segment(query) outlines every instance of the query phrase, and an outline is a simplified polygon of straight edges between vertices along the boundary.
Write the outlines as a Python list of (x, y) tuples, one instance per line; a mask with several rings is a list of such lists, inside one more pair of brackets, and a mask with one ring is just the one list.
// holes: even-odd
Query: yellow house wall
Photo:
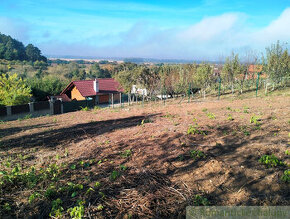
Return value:
[(85, 97), (83, 97), (76, 87), (74, 87), (71, 92), (71, 99), (74, 100), (74, 99), (79, 100), (85, 100)]

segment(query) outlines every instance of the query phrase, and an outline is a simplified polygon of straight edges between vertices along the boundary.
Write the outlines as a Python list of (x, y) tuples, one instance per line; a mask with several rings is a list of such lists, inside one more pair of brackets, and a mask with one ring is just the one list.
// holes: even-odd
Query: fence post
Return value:
[(64, 108), (62, 99), (60, 100), (61, 102), (61, 114), (65, 113), (64, 112)]
[(258, 93), (259, 80), (260, 72), (258, 72), (258, 75), (256, 85), (256, 98)]
[(120, 93), (120, 106), (122, 109), (122, 93)]
[(34, 105), (31, 101), (29, 104), (29, 110), (31, 114), (34, 112)]
[(53, 115), (54, 113), (54, 109), (53, 111), (54, 105), (54, 104), (53, 100), (49, 100), (50, 108), (50, 114)]
[(220, 99), (220, 95), (221, 85), (221, 78), (219, 76), (219, 81), (218, 94), (218, 101)]
[(111, 99), (112, 108), (114, 108), (114, 94), (112, 92)]
[(12, 114), (11, 106), (6, 106), (6, 108), (7, 116), (11, 116)]

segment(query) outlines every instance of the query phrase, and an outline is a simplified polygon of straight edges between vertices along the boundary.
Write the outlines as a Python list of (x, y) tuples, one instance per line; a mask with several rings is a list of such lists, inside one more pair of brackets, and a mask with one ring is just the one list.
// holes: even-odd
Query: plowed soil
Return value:
[[(262, 98), (252, 98), (241, 100), (195, 100), (189, 103), (178, 100), (167, 101), (165, 105), (161, 102), (142, 105), (126, 106), (122, 108), (81, 111), (59, 115), (7, 122), (0, 125), (1, 146), (0, 151), (2, 165), (10, 157), (25, 167), (33, 165), (38, 168), (47, 166), (51, 163), (66, 163), (60, 183), (72, 182), (83, 184), (85, 188), (93, 187), (96, 180), (102, 184), (89, 195), (81, 192), (76, 197), (62, 196), (64, 211), (75, 204), (78, 199), (85, 200), (85, 216), (93, 218), (185, 218), (185, 206), (190, 205), (201, 205), (195, 195), (205, 198), (208, 205), (289, 205), (289, 184), (281, 180), (282, 173), (289, 167), (290, 161), (289, 155), (285, 154), (290, 142), (290, 100), (289, 96), (274, 96)], [(27, 200), (31, 193), (27, 188), (1, 194), (0, 203), (9, 202), (14, 209), (1, 214), (5, 217), (21, 217), (25, 215), (47, 217), (51, 209), (50, 201), (37, 201), (30, 205)], [(287, 165), (269, 168), (259, 162), (260, 156), (273, 154)], [(192, 151), (201, 151), (205, 156), (191, 157)], [(85, 168), (79, 167), (80, 161), (90, 162), (90, 166)], [(196, 133), (187, 133), (191, 124), (195, 127)], [(259, 119), (256, 124), (249, 122), (252, 117)], [(74, 164), (78, 165), (74, 171), (68, 167)], [(118, 173), (116, 179), (112, 178), (113, 170)], [(26, 157), (19, 158), (19, 154)], [(103, 209), (98, 208), (101, 204)]]

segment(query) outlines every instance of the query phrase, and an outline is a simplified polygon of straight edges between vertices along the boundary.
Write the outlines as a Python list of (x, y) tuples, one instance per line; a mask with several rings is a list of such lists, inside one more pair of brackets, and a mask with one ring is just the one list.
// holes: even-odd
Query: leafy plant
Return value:
[(274, 154), (270, 155), (263, 155), (259, 160), (259, 162), (267, 166), (268, 168), (271, 167), (283, 166), (285, 165), (284, 162), (280, 161)]
[(190, 152), (190, 156), (194, 159), (205, 158), (206, 156), (202, 151), (196, 150), (191, 150)]
[(195, 195), (193, 201), (194, 206), (206, 206), (210, 205), (210, 203), (207, 198), (203, 197), (199, 195)]
[(144, 125), (146, 123), (151, 123), (154, 121), (150, 118), (145, 118), (147, 119), (143, 119), (141, 122), (141, 125)]
[(62, 203), (62, 200), (59, 198), (53, 201), (52, 202), (52, 207), (51, 211), (49, 215), (50, 217), (61, 218), (62, 218), (63, 214), (63, 210), (64, 210), (62, 206), (61, 207)]
[(281, 180), (287, 183), (290, 183), (290, 169), (286, 169), (288, 170), (285, 170), (281, 178)]
[(215, 119), (216, 118), (214, 114), (210, 112), (208, 112), (207, 115), (208, 118), (211, 119)]
[(81, 109), (81, 111), (89, 111), (89, 110), (88, 106), (84, 107), (80, 107)]
[(121, 157), (124, 158), (130, 157), (132, 155), (132, 151), (129, 149), (125, 150), (125, 151), (121, 153)]
[(28, 199), (29, 203), (30, 203), (34, 202), (36, 198), (40, 197), (40, 194), (38, 192), (34, 192), (34, 193), (30, 195)]
[(234, 120), (231, 114), (229, 114), (227, 118), (227, 120), (232, 121)]
[(206, 135), (206, 132), (202, 130), (201, 131), (198, 127), (198, 124), (196, 123), (193, 125), (191, 125), (188, 127), (187, 134), (194, 134), (192, 135), (196, 134), (199, 134)]
[(97, 207), (98, 212), (99, 211), (103, 210), (104, 206), (103, 208), (103, 205), (99, 204)]
[(124, 171), (127, 170), (127, 166), (126, 166), (122, 164), (120, 166), (120, 170)]
[(94, 187), (98, 188), (99, 186), (100, 188), (101, 184), (98, 180), (97, 183), (96, 181)]
[(115, 170), (111, 173), (110, 178), (113, 182), (114, 181), (120, 176), (120, 173), (116, 170)]
[(80, 219), (84, 216), (85, 208), (84, 206), (85, 202), (83, 201), (78, 201), (78, 206), (72, 207), (74, 208), (69, 208), (68, 211), (69, 215), (70, 213), (71, 218), (76, 219)]
[(259, 117), (255, 115), (253, 115), (250, 119), (250, 123), (254, 123), (256, 125), (260, 125), (260, 122), (259, 121), (261, 120), (260, 117)]

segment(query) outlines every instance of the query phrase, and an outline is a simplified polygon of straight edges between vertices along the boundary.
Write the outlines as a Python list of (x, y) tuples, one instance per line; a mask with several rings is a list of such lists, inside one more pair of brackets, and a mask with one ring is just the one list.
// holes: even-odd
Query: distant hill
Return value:
[(26, 45), (25, 47), (22, 42), (18, 41), (10, 36), (3, 34), (0, 33), (0, 59), (10, 60), (16, 60), (25, 61), (23, 60), (30, 61), (42, 61), (47, 62), (47, 58), (45, 56), (41, 55), (41, 52), (38, 48), (31, 44)]

